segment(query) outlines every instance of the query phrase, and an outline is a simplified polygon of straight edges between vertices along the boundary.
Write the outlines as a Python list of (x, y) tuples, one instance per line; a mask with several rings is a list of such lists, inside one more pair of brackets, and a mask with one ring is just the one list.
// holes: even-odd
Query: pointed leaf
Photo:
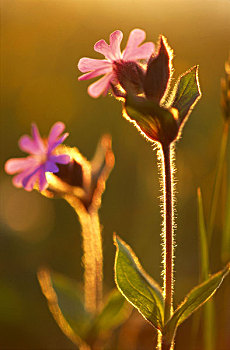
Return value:
[[(91, 320), (91, 315), (85, 310), (83, 301), (80, 293), (79, 288), (76, 282), (60, 274), (56, 273), (50, 273), (50, 271), (46, 269), (41, 269), (38, 273), (38, 279), (43, 293), (47, 300), (49, 308), (55, 320), (59, 326), (66, 335), (73, 341), (72, 337), (77, 339), (75, 343), (79, 344), (79, 340), (84, 339), (87, 333)], [(67, 330), (68, 334), (66, 334)]]
[(195, 66), (180, 76), (174, 88), (173, 94), (174, 94), (173, 102), (172, 107), (176, 108), (179, 112), (179, 118), (181, 124), (190, 113), (199, 99), (200, 99), (201, 95), (200, 87), (198, 77), (198, 66)]
[(146, 319), (155, 327), (160, 330), (163, 328), (163, 315), (164, 303), (161, 289), (158, 284), (147, 275), (142, 268), (137, 258), (129, 246), (116, 235), (114, 239), (117, 249), (115, 261), (115, 278), (117, 286), (120, 291), (126, 298), (142, 315)]
[[(206, 228), (204, 215), (203, 204), (201, 189), (199, 187), (197, 191), (198, 211), (198, 216), (200, 243), (200, 276), (202, 281), (208, 280), (209, 269), (209, 265), (208, 242), (208, 237)], [(204, 326), (203, 330), (204, 336), (204, 342), (205, 350), (210, 350), (214, 349), (215, 345), (214, 309), (214, 300), (210, 299), (204, 306)]]
[[(220, 196), (222, 188), (224, 172), (228, 147), (229, 123), (225, 122), (222, 133), (219, 157), (216, 169), (215, 181), (214, 183), (212, 196), (210, 212), (208, 230), (208, 236), (209, 244), (211, 241), (213, 232), (215, 225), (215, 221), (221, 196)], [(226, 193), (226, 190), (225, 192), (222, 193)]]
[(159, 103), (166, 91), (168, 86), (171, 74), (171, 69), (172, 69), (171, 65), (172, 55), (171, 50), (167, 43), (165, 36), (160, 36), (160, 41), (157, 55), (150, 58), (148, 63), (147, 70), (144, 82), (144, 88), (145, 94), (148, 99), (152, 99)]
[(120, 292), (116, 289), (110, 293), (106, 302), (102, 310), (98, 316), (96, 318), (94, 324), (94, 331), (98, 334), (107, 332), (117, 327), (121, 324), (129, 317), (130, 313), (130, 307), (126, 300)]
[(203, 205), (202, 196), (200, 188), (199, 187), (197, 191), (198, 211), (199, 232), (200, 240), (200, 250), (201, 272), (201, 276), (202, 280), (206, 280), (208, 278), (209, 268), (208, 244), (207, 239), (207, 233), (206, 229), (204, 216)]
[(178, 307), (175, 311), (171, 318), (167, 323), (164, 329), (164, 334), (168, 335), (169, 339), (172, 339), (175, 333), (177, 327), (185, 320), (195, 311), (211, 298), (213, 294), (214, 294), (221, 284), (224, 278), (226, 277), (230, 270), (230, 263), (225, 268), (217, 273), (210, 276), (208, 280), (197, 286), (188, 294), (182, 303)]
[(222, 261), (226, 262), (226, 260), (230, 259), (230, 182), (229, 184), (227, 196), (226, 211), (226, 216), (223, 234), (222, 239), (222, 247), (221, 251)]

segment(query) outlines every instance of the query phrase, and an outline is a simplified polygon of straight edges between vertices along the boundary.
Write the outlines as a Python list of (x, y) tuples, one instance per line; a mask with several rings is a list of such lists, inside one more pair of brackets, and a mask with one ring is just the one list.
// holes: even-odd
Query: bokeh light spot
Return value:
[(0, 181), (1, 200), (0, 223), (7, 228), (14, 234), (27, 241), (36, 242), (43, 240), (49, 234), (53, 227), (54, 221), (54, 212), (52, 202), (43, 197), (34, 191), (35, 192), (28, 193), (22, 189), (15, 189), (8, 179)]

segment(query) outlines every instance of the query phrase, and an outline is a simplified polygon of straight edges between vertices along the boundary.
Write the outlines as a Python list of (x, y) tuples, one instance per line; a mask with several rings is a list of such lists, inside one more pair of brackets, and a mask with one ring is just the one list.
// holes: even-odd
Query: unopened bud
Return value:
[(162, 144), (167, 145), (176, 140), (179, 132), (178, 112), (175, 108), (171, 108), (167, 109), (158, 105), (155, 101), (147, 100), (145, 98), (128, 95), (126, 101), (124, 109), (124, 117), (132, 122), (135, 121), (136, 125), (144, 134), (149, 140), (154, 141), (160, 142)]
[(147, 70), (144, 81), (144, 88), (145, 94), (148, 99), (152, 99), (159, 103), (163, 97), (167, 90), (170, 80), (172, 73), (172, 51), (167, 42), (166, 37), (160, 36), (158, 51), (157, 55), (153, 55), (149, 60), (147, 67)]
[(116, 61), (118, 62), (114, 62), (114, 69), (116, 73), (117, 78), (121, 86), (127, 93), (129, 92), (133, 94), (136, 94), (143, 93), (143, 85), (144, 73), (143, 69), (140, 65), (135, 62), (130, 61), (124, 62), (126, 61)]

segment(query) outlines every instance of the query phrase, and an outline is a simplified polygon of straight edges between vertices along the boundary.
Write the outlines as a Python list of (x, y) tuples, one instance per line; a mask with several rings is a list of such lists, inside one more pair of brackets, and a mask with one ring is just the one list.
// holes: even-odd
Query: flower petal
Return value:
[(33, 123), (32, 126), (32, 136), (36, 145), (37, 145), (40, 150), (40, 152), (45, 153), (46, 149), (43, 141), (41, 137), (38, 129), (35, 123)]
[(127, 57), (126, 60), (137, 61), (135, 60), (145, 59), (148, 61), (150, 57), (154, 52), (154, 48), (155, 48), (154, 44), (150, 42), (146, 42), (148, 43), (145, 43), (139, 47), (138, 47), (131, 52), (129, 53), (128, 57), (126, 56)]
[(17, 188), (24, 187), (23, 182), (28, 182), (27, 178), (28, 179), (30, 179), (30, 178), (39, 168), (40, 167), (36, 167), (32, 169), (27, 169), (19, 174), (13, 177), (13, 182), (14, 186), (19, 187)]
[(88, 73), (84, 74), (78, 78), (79, 81), (83, 80), (87, 80), (93, 78), (107, 73), (111, 71), (112, 71), (112, 63), (108, 62), (110, 64), (106, 66), (93, 71)]
[(13, 174), (24, 171), (27, 169), (29, 169), (29, 170), (34, 167), (38, 164), (37, 160), (31, 157), (26, 157), (28, 158), (13, 158), (8, 160), (5, 164), (5, 171), (9, 174)]
[(122, 58), (125, 60), (147, 59), (150, 57), (154, 50), (154, 44), (152, 43), (146, 43), (139, 47), (140, 44), (145, 40), (146, 36), (145, 31), (144, 31), (140, 29), (135, 29), (131, 31), (125, 50), (123, 51)]
[(89, 86), (88, 88), (88, 92), (90, 96), (95, 98), (99, 97), (102, 93), (108, 90), (110, 85), (110, 81), (113, 79), (114, 75), (113, 73), (110, 73), (101, 78), (97, 81)]
[(26, 152), (30, 154), (39, 154), (41, 152), (39, 146), (38, 148), (38, 144), (27, 135), (25, 135), (20, 138), (18, 143), (21, 150)]
[(38, 171), (30, 177), (27, 183), (24, 187), (26, 191), (32, 191), (34, 187), (34, 186), (38, 180), (39, 178), (39, 173)]
[(46, 179), (45, 171), (42, 170), (44, 169), (41, 169), (39, 175), (39, 190), (41, 191), (45, 190), (48, 186), (48, 183)]
[(119, 30), (115, 30), (110, 36), (110, 44), (111, 52), (115, 60), (117, 60), (121, 59), (121, 54), (120, 45), (123, 37), (123, 33)]
[(49, 157), (49, 160), (55, 163), (64, 164), (68, 164), (70, 161), (70, 156), (66, 154), (63, 154), (59, 155), (53, 155)]
[(48, 145), (52, 145), (53, 143), (57, 141), (57, 139), (64, 130), (65, 128), (65, 124), (62, 122), (56, 122), (52, 127), (49, 134), (48, 139)]
[[(23, 173), (21, 173), (13, 177), (12, 181), (15, 187), (19, 188), (23, 187), (22, 182), (22, 181), (26, 175), (25, 176), (25, 172)], [(28, 172), (27, 173), (28, 175)]]
[(49, 158), (49, 161), (48, 159), (44, 165), (45, 172), (50, 172), (55, 173), (59, 171), (59, 169), (57, 165), (52, 161)]
[(48, 151), (47, 153), (49, 157), (50, 155), (50, 153), (60, 144), (69, 136), (69, 133), (67, 133), (63, 134), (58, 140), (57, 138), (57, 141), (52, 144), (48, 146)]
[(41, 166), (39, 166), (26, 176), (22, 179), (22, 186), (26, 189), (24, 190), (30, 191), (32, 190), (35, 184), (38, 179), (39, 172), (41, 168)]
[(83, 73), (92, 71), (103, 68), (109, 66), (111, 66), (111, 62), (110, 62), (107, 60), (92, 59), (90, 58), (84, 57), (80, 59), (78, 65), (78, 69)]
[(100, 53), (104, 55), (108, 60), (113, 61), (113, 56), (111, 52), (110, 46), (105, 42), (106, 41), (102, 39), (95, 43), (94, 48), (95, 51)]

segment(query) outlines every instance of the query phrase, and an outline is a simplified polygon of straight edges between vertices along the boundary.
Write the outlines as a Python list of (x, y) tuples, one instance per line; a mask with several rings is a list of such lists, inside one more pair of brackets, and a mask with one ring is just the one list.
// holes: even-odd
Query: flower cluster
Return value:
[(65, 164), (69, 163), (70, 159), (69, 155), (63, 154), (55, 154), (55, 150), (67, 137), (69, 133), (60, 134), (65, 130), (65, 126), (63, 122), (56, 122), (53, 126), (50, 131), (49, 135), (47, 139), (42, 139), (36, 125), (32, 123), (32, 138), (27, 135), (22, 136), (19, 141), (19, 146), (21, 150), (30, 154), (25, 158), (14, 158), (7, 161), (5, 165), (5, 171), (9, 174), (18, 174), (13, 177), (13, 184), (17, 187), (24, 187), (26, 191), (30, 191), (37, 185), (40, 191), (45, 190), (48, 186), (46, 175), (47, 172), (57, 173), (59, 170), (57, 164)]

